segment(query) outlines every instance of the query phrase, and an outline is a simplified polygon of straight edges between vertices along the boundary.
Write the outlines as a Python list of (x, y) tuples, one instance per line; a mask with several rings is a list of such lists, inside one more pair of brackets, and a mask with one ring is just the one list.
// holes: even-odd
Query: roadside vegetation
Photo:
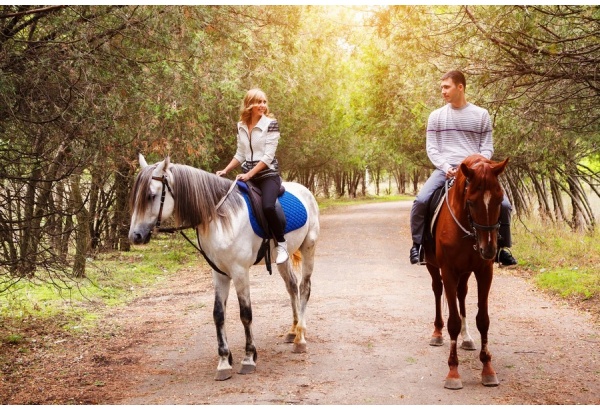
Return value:
[(585, 310), (592, 312), (597, 321), (600, 317), (600, 242), (597, 231), (586, 233), (575, 233), (564, 226), (560, 227), (549, 224), (543, 224), (536, 220), (529, 219), (525, 221), (513, 221), (513, 253), (519, 260), (518, 270), (532, 279), (536, 286), (554, 295), (577, 305)]
[(147, 290), (167, 280), (181, 270), (191, 267), (197, 267), (204, 263), (200, 255), (178, 234), (161, 234), (145, 246), (133, 247), (131, 251), (126, 253), (117, 251), (106, 253), (100, 253), (88, 261), (88, 274), (86, 278), (75, 278), (69, 281), (40, 275), (36, 280), (18, 282), (12, 287), (10, 292), (0, 297), (0, 344), (18, 344), (25, 341), (28, 331), (43, 327), (67, 332), (76, 332), (94, 327), (97, 320), (101, 318), (114, 306), (121, 306), (136, 297), (142, 296)]

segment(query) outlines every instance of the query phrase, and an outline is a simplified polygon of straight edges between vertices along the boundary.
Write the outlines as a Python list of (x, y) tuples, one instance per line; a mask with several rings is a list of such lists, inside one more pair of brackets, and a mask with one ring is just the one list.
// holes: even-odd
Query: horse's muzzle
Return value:
[(479, 249), (479, 253), (482, 259), (487, 260), (494, 260), (496, 256), (496, 253), (497, 249), (494, 245), (494, 247), (490, 246), (485, 246), (487, 247), (480, 247)]
[(133, 231), (132, 229), (129, 234), (129, 239), (131, 243), (136, 244), (146, 244), (150, 241), (152, 233), (152, 231), (150, 230), (143, 230), (146, 232), (142, 232), (138, 230)]

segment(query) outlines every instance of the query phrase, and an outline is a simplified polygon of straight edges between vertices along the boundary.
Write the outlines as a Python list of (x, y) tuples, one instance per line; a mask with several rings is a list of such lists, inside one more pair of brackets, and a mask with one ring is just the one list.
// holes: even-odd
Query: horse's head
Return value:
[(498, 177), (505, 169), (508, 162), (508, 158), (501, 162), (493, 162), (480, 155), (471, 155), (460, 166), (460, 173), (464, 178), (465, 194), (464, 205), (466, 209), (470, 225), (476, 237), (475, 249), (483, 259), (490, 260), (496, 258), (497, 248), (497, 238), (502, 200), (504, 196)]
[(173, 176), (169, 169), (171, 165), (169, 157), (167, 157), (161, 162), (149, 166), (142, 154), (139, 154), (139, 161), (141, 169), (135, 181), (130, 199), (130, 209), (132, 214), (129, 233), (129, 240), (135, 244), (145, 244), (149, 242), (153, 228), (160, 226), (161, 221), (166, 219), (173, 213), (174, 207), (174, 201), (173, 194), (170, 187), (173, 182)]

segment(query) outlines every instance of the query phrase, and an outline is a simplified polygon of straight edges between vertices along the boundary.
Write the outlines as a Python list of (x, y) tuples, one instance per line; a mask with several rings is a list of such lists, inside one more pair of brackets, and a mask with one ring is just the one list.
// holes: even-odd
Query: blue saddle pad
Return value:
[[(286, 190), (283, 195), (278, 197), (280, 203), (285, 214), (286, 222), (284, 233), (290, 232), (304, 226), (307, 220), (307, 211), (303, 204), (297, 197)], [(255, 234), (262, 238), (267, 238), (263, 230), (259, 224), (253, 211), (248, 194), (248, 187), (243, 181), (237, 181), (238, 187), (243, 196), (247, 206), (252, 227)]]

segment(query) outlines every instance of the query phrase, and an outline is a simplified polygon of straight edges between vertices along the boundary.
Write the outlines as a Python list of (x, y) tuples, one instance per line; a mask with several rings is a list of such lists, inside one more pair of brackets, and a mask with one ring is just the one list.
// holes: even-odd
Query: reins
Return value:
[[(161, 199), (159, 213), (155, 227), (158, 232), (170, 233), (179, 232), (195, 249), (199, 251), (211, 268), (222, 275), (228, 276), (228, 274), (224, 272), (216, 266), (203, 250), (200, 241), (200, 235), (198, 234), (198, 230), (196, 227), (197, 245), (191, 240), (188, 237), (182, 230), (195, 228), (191, 226), (183, 226), (175, 228), (160, 228), (165, 197), (167, 188), (174, 200), (175, 196), (168, 182), (166, 175), (161, 176), (163, 177), (158, 177), (152, 176), (152, 179), (162, 182), (163, 186), (162, 187)], [(220, 207), (236, 185), (236, 181), (234, 180), (226, 194), (219, 202), (216, 206), (216, 210)]]

